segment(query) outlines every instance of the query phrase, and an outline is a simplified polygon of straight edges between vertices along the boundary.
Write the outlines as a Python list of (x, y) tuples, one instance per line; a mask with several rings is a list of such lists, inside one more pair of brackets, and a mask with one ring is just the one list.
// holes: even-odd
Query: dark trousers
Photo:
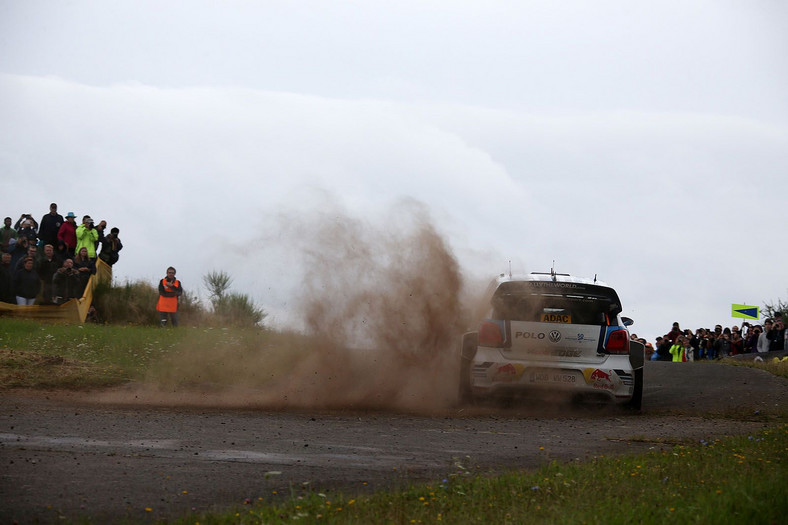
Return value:
[(160, 326), (163, 327), (167, 326), (168, 318), (172, 327), (178, 327), (178, 313), (176, 312), (168, 313), (170, 312), (159, 312), (160, 316)]

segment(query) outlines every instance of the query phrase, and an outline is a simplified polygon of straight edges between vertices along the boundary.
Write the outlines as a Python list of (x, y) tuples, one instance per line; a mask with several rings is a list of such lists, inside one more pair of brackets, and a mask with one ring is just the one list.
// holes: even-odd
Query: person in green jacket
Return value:
[(96, 257), (96, 244), (99, 239), (98, 231), (95, 229), (93, 219), (87, 215), (83, 217), (83, 222), (76, 230), (77, 246), (76, 244), (75, 253), (79, 253), (80, 248), (85, 247), (88, 251), (88, 258), (95, 261)]
[(670, 354), (671, 353), (673, 362), (685, 362), (685, 350), (683, 342), (684, 337), (680, 336), (669, 349)]

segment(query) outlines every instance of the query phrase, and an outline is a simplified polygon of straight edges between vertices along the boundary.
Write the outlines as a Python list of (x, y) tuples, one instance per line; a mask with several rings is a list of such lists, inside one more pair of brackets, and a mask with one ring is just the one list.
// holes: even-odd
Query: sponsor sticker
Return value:
[(615, 390), (615, 384), (612, 370), (605, 371), (601, 369), (587, 368), (582, 371), (587, 384), (591, 385), (593, 388), (605, 390)]
[(543, 313), (541, 317), (541, 322), (558, 323), (563, 323), (567, 324), (571, 323), (571, 315), (569, 314), (545, 313)]

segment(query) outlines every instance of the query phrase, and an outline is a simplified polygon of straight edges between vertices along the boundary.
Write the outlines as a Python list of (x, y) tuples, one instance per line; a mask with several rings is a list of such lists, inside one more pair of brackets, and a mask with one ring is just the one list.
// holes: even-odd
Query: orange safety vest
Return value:
[[(159, 295), (158, 301), (155, 309), (160, 312), (174, 313), (177, 312), (178, 306), (178, 296), (166, 297), (168, 296)], [(162, 278), (161, 284), (167, 292), (173, 292), (180, 287), (180, 282), (176, 279), (171, 286), (167, 283), (166, 278)]]

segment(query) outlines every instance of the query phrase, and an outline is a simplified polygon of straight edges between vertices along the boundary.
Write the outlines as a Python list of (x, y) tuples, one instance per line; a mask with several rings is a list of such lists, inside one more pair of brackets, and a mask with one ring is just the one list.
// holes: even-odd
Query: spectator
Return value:
[(73, 268), (78, 271), (80, 283), (79, 293), (79, 297), (83, 297), (85, 288), (89, 280), (90, 276), (96, 273), (95, 263), (88, 257), (88, 248), (82, 245), (73, 261)]
[(95, 228), (93, 219), (88, 215), (83, 216), (83, 222), (76, 230), (76, 237), (77, 241), (76, 248), (77, 254), (83, 247), (87, 249), (88, 257), (92, 260), (96, 259), (96, 243), (98, 239), (98, 232)]
[(41, 288), (41, 283), (39, 277), (34, 269), (34, 259), (31, 257), (26, 257), (24, 261), (24, 267), (16, 272), (14, 276), (13, 285), (14, 293), (16, 297), (16, 301), (18, 305), (35, 305), (35, 299)]
[(687, 355), (687, 360), (692, 361), (698, 360), (699, 352), (699, 340), (697, 336), (697, 330), (694, 334), (691, 329), (686, 329), (684, 335), (686, 339), (690, 346), (691, 351)]
[(665, 335), (665, 339), (666, 338), (671, 341), (677, 341), (678, 337), (681, 336), (682, 332), (678, 322), (674, 322), (671, 329), (669, 333)]
[(673, 344), (673, 341), (666, 337), (664, 337), (660, 346), (657, 347), (656, 352), (658, 356), (657, 360), (662, 361), (672, 361), (671, 356), (670, 349)]
[(661, 346), (663, 343), (663, 337), (659, 335), (656, 339), (654, 347), (652, 348), (652, 352), (649, 359), (655, 361), (660, 360), (660, 355), (658, 351), (658, 350)]
[(744, 341), (741, 336), (740, 332), (737, 327), (732, 327), (737, 329), (731, 329), (731, 336), (730, 343), (731, 355), (739, 355), (744, 353)]
[(757, 347), (758, 337), (761, 331), (760, 325), (750, 325), (749, 323), (745, 323), (748, 329), (746, 335), (744, 345), (744, 353), (753, 353), (757, 352)]
[(2, 252), (9, 252), (12, 238), (15, 242), (17, 238), (17, 234), (16, 229), (11, 227), (12, 221), (11, 217), (6, 217), (4, 220), (4, 224), (2, 228), (0, 228), (0, 247), (2, 250)]
[(27, 256), (28, 250), (28, 241), (27, 237), (20, 237), (9, 252), (12, 256), (10, 265), (11, 263), (12, 272), (15, 272), (17, 263), (22, 259)]
[(773, 323), (771, 319), (766, 319), (764, 326), (764, 330), (759, 334), (757, 344), (757, 349), (758, 353), (764, 353), (769, 352), (770, 342), (766, 335), (768, 331), (772, 329)]
[(57, 237), (59, 241), (63, 242), (66, 247), (66, 252), (69, 258), (74, 255), (77, 243), (76, 232), (77, 227), (75, 221), (76, 217), (73, 212), (69, 212), (66, 217), (64, 222), (59, 229)]
[(44, 244), (51, 244), (53, 247), (57, 245), (58, 235), (59, 230), (64, 221), (64, 217), (56, 212), (58, 207), (56, 203), (51, 203), (49, 213), (43, 216), (38, 231), (38, 237), (42, 240)]
[(98, 240), (94, 244), (94, 252), (97, 253), (100, 245), (103, 241), (105, 237), (105, 231), (107, 224), (106, 220), (101, 220), (97, 226), (96, 225), (96, 230), (98, 234)]
[[(716, 339), (714, 344), (715, 352), (715, 358), (719, 359), (727, 357), (731, 354), (731, 333), (730, 329), (726, 327), (722, 333), (722, 335)], [(719, 330), (723, 328), (718, 325)], [(715, 328), (715, 332), (718, 330)]]
[[(45, 244), (43, 256), (38, 259), (36, 266), (36, 270), (42, 281), (42, 293), (43, 297), (42, 304), (50, 304), (53, 300), (53, 295), (52, 287), (53, 277), (55, 273), (62, 265), (60, 258), (55, 252), (52, 244)], [(43, 228), (43, 220), (42, 225)]]
[(101, 252), (98, 257), (111, 266), (119, 260), (119, 252), (123, 247), (122, 243), (118, 236), (120, 230), (116, 227), (112, 227), (110, 234), (106, 235), (101, 244)]
[(673, 362), (685, 362), (684, 343), (683, 345), (684, 337), (679, 335), (679, 339), (672, 344), (669, 349), (669, 353), (671, 354)]
[(66, 259), (62, 267), (57, 270), (53, 277), (52, 286), (53, 299), (56, 304), (61, 304), (73, 298), (77, 298), (81, 297), (80, 286), (81, 285), (79, 272), (73, 268), (73, 259)]
[(26, 219), (21, 222), (21, 227), (17, 229), (17, 238), (24, 237), (28, 239), (29, 244), (37, 244), (38, 240), (37, 230), (33, 226), (34, 221), (31, 219)]
[(692, 348), (690, 338), (686, 337), (683, 338), (684, 354), (684, 361), (691, 362), (695, 360), (694, 355), (694, 349)]
[(21, 227), (23, 222), (27, 220), (31, 221), (31, 226), (35, 231), (37, 237), (38, 227), (38, 223), (33, 218), (31, 214), (22, 214), (15, 224), (14, 227), (18, 232)]
[(0, 260), (0, 302), (11, 304), (15, 304), (16, 300), (13, 293), (12, 280), (13, 276), (11, 268), (11, 255), (8, 253), (2, 253)]
[(73, 257), (73, 254), (69, 253), (67, 245), (62, 241), (58, 240), (56, 245), (56, 253), (59, 259), (64, 262), (65, 260)]
[(160, 313), (160, 327), (166, 327), (169, 318), (172, 327), (178, 327), (178, 304), (179, 298), (182, 294), (182, 287), (180, 281), (175, 278), (176, 272), (175, 268), (169, 267), (166, 272), (166, 277), (160, 280), (158, 288), (159, 292), (159, 298), (155, 309)]
[(653, 356), (656, 355), (653, 345), (649, 342), (646, 342), (644, 346), (645, 346), (645, 359), (648, 360), (652, 360)]
[(785, 333), (785, 329), (782, 318), (782, 312), (775, 312), (774, 319), (771, 330), (767, 332), (766, 336), (769, 341), (769, 351), (780, 351), (784, 350)]
[(711, 359), (712, 352), (708, 334), (705, 329), (698, 329), (699, 346), (698, 357), (700, 359)]
[(37, 246), (33, 244), (28, 244), (27, 253), (19, 259), (18, 259), (14, 268), (14, 272), (18, 271), (18, 270), (23, 268), (24, 264), (24, 259), (27, 257), (32, 257), (34, 261), (35, 266), (35, 261), (37, 257)]

